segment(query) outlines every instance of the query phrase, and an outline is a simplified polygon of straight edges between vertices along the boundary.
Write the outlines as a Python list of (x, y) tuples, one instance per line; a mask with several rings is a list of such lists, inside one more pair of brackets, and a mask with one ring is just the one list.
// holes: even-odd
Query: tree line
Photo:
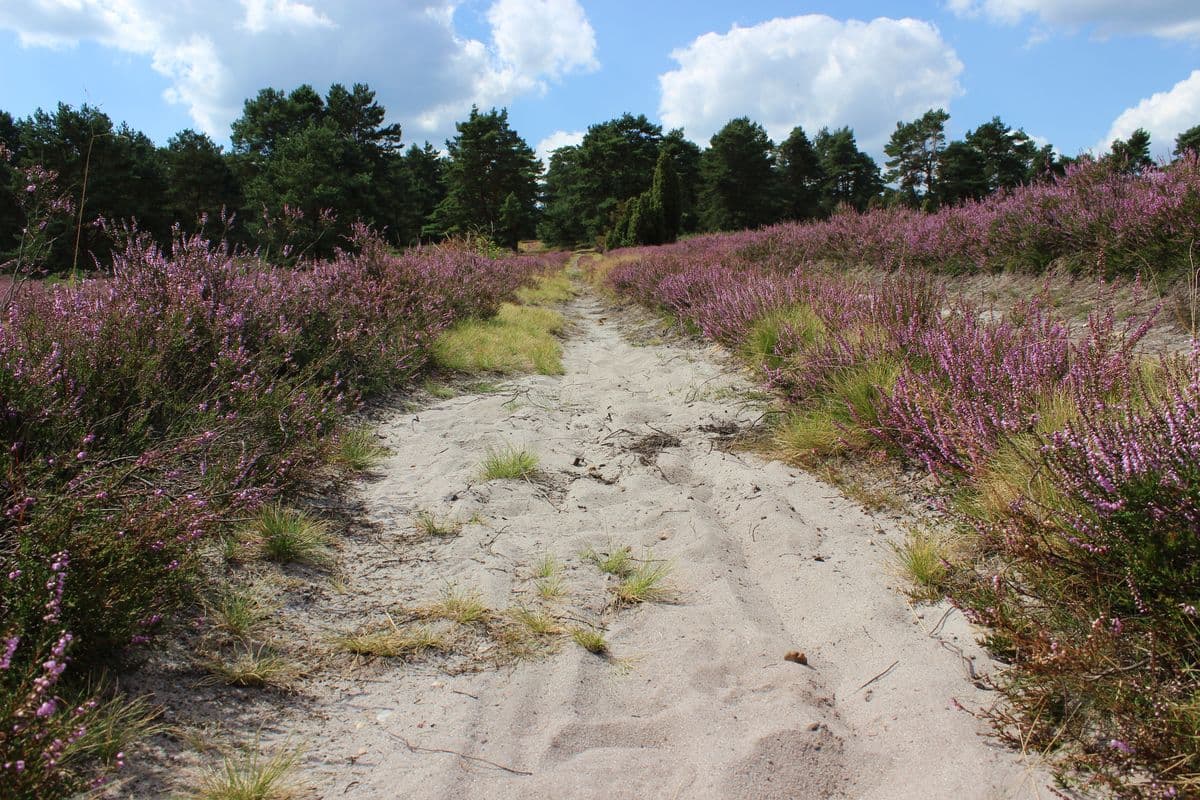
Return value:
[[(399, 247), (465, 234), (482, 235), (506, 248), (536, 236), (552, 246), (653, 244), (673, 241), (682, 234), (750, 228), (781, 221), (823, 218), (842, 206), (857, 209), (896, 203), (930, 210), (1060, 174), (1071, 161), (996, 117), (968, 132), (962, 140), (946, 141), (947, 112), (937, 108), (897, 127), (885, 149), (883, 167), (859, 148), (852, 128), (821, 129), (811, 137), (799, 126), (777, 145), (760, 125), (745, 117), (729, 121), (702, 150), (678, 129), (665, 131), (642, 115), (627, 114), (589, 127), (580, 144), (554, 150), (544, 168), (528, 144), (510, 127), (506, 110), (473, 108), (441, 152), (428, 142), (403, 147), (401, 126), (386, 123), (386, 111), (367, 84), (333, 84), (324, 96), (307, 84), (288, 92), (266, 88), (245, 102), (241, 116), (232, 124), (228, 151), (194, 129), (181, 131), (160, 148), (142, 132), (114, 122), (97, 107), (64, 105), (20, 119), (0, 110), (0, 263), (15, 253), (27, 230), (34, 187), (28, 175), (36, 166), (52, 172), (56, 188), (71, 200), (72, 214), (47, 215), (41, 222), (52, 268), (64, 270), (84, 252), (104, 261), (112, 240), (110, 226), (131, 221), (167, 246), (174, 231), (215, 233), (235, 244), (285, 255), (285, 244), (303, 243), (305, 252), (321, 256), (344, 244), (354, 222), (368, 222)], [(1108, 158), (1117, 169), (1136, 172), (1152, 167), (1149, 134), (1140, 129), (1125, 140), (1114, 141)], [(1178, 136), (1175, 156), (1200, 152), (1200, 124)]]

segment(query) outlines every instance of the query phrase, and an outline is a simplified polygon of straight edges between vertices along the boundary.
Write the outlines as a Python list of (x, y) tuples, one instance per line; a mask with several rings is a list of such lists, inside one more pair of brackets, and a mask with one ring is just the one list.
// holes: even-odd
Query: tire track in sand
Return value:
[[(978, 656), (977, 669), (987, 668), (960, 616), (952, 612), (935, 637), (927, 634), (944, 609), (930, 609), (921, 620), (892, 586), (887, 544), (901, 535), (804, 472), (749, 455), (722, 452), (700, 425), (749, 424), (762, 412), (737, 400), (750, 386), (715, 349), (688, 344), (636, 346), (622, 335), (619, 319), (592, 296), (568, 306), (577, 330), (565, 350), (563, 378), (527, 377), (508, 383), (500, 394), (457, 397), (419, 411), (390, 414), (379, 430), (394, 454), (358, 492), (379, 535), (348, 544), (349, 593), (330, 606), (349, 628), (373, 608), (428, 602), (448, 585), (477, 590), (492, 609), (535, 602), (529, 566), (548, 552), (565, 565), (561, 614), (606, 625), (613, 659), (598, 658), (567, 641), (556, 654), (506, 667), (446, 674), (435, 660), (426, 663), (370, 662), (313, 681), (310, 721), (291, 726), (318, 744), (309, 748), (306, 769), (328, 798), (818, 798), (1012, 798), (1037, 796), (1045, 777), (981, 736), (982, 724), (955, 706), (984, 706), (993, 698), (967, 681), (960, 659), (939, 644), (938, 636)], [(604, 578), (579, 552), (622, 545), (671, 561), (675, 601), (612, 610)], [(478, 470), (485, 448), (506, 443), (526, 445), (540, 456), (543, 477), (536, 481), (479, 481)], [(412, 540), (411, 515), (421, 510), (477, 521), (456, 537)], [(681, 444), (644, 457), (628, 447), (654, 431), (677, 436)], [(808, 666), (783, 661), (789, 650), (804, 650)]]

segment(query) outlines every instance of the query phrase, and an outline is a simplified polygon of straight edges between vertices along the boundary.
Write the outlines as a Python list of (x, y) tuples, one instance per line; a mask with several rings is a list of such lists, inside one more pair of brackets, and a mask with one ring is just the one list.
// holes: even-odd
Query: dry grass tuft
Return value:
[(208, 661), (204, 665), (211, 674), (204, 683), (224, 683), (232, 686), (262, 688), (287, 688), (301, 673), (301, 669), (295, 662), (265, 645), (246, 643), (232, 653), (223, 655)]
[(304, 795), (292, 778), (300, 752), (283, 748), (267, 759), (258, 752), (257, 744), (253, 749), (237, 757), (227, 756), (219, 769), (213, 770), (201, 778), (199, 787), (188, 796), (192, 800), (297, 800)]
[(451, 649), (451, 643), (447, 636), (428, 626), (415, 626), (400, 628), (390, 618), (387, 626), (373, 629), (367, 629), (337, 637), (333, 643), (338, 650), (359, 655), (394, 658), (411, 658), (420, 656), (431, 651), (447, 651)]

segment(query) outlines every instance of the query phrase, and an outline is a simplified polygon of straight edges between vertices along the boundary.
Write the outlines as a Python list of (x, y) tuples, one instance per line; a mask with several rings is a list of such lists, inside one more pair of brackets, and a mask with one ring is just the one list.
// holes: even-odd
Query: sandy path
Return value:
[[(361, 486), (362, 499), (379, 535), (349, 554), (350, 590), (329, 608), (348, 625), (393, 605), (429, 602), (447, 586), (478, 589), (493, 609), (539, 603), (571, 618), (606, 625), (613, 657), (601, 659), (567, 641), (555, 655), (507, 667), (449, 675), (432, 663), (367, 662), (317, 683), (306, 769), (327, 798), (878, 798), (1001, 798), (1038, 796), (1039, 776), (979, 735), (981, 724), (955, 706), (985, 706), (993, 697), (969, 683), (962, 658), (943, 643), (976, 653), (962, 617), (937, 607), (914, 613), (894, 586), (887, 543), (900, 534), (805, 473), (749, 455), (724, 453), (699, 426), (754, 420), (761, 412), (738, 401), (737, 392), (751, 388), (712, 351), (689, 345), (632, 346), (597, 300), (584, 298), (568, 309), (578, 325), (565, 353), (566, 376), (515, 380), (502, 394), (457, 397), (414, 413), (396, 412), (380, 430), (394, 451), (378, 478)], [(607, 578), (578, 554), (625, 544), (670, 561), (677, 601), (613, 610)], [(540, 456), (544, 480), (480, 482), (477, 471), (487, 445), (526, 444)], [(529, 566), (547, 552), (562, 560), (568, 596), (550, 605), (534, 597)], [(484, 519), (445, 539), (413, 541), (411, 515), (418, 510)], [(657, 428), (682, 442), (644, 460), (626, 448)], [(805, 651), (809, 666), (783, 661), (789, 650)]]

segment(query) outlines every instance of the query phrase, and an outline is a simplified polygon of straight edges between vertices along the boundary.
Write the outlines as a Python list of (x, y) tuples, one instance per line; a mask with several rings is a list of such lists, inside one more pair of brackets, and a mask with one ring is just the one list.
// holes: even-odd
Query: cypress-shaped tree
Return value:
[(679, 177), (674, 168), (670, 154), (665, 148), (660, 152), (655, 169), (650, 194), (651, 204), (657, 208), (661, 223), (656, 239), (658, 243), (670, 243), (676, 240), (681, 227), (682, 213), (682, 197)]

